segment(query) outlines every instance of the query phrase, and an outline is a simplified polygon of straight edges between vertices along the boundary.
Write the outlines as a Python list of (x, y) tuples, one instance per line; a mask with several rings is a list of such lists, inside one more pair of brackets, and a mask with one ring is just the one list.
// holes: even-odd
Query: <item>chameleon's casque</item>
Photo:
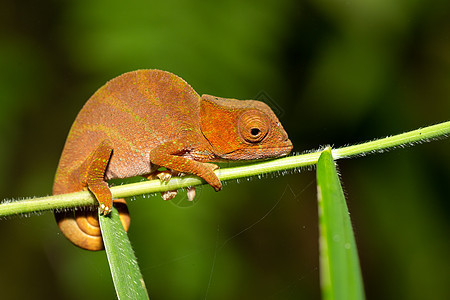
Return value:
[[(248, 160), (277, 157), (288, 154), (292, 148), (292, 144), (276, 116), (266, 104), (252, 100), (242, 101), (205, 95), (201, 97), (181, 78), (168, 72), (157, 70), (141, 70), (123, 74), (111, 80), (98, 90), (87, 102), (79, 113), (69, 133), (58, 167), (53, 188), (54, 195), (89, 189), (94, 194), (99, 203), (102, 212), (109, 214), (112, 206), (112, 198), (106, 180), (117, 178), (125, 178), (139, 175), (148, 178), (158, 177), (162, 180), (169, 180), (171, 174), (188, 173), (201, 177), (218, 192), (223, 186), (214, 171), (218, 167), (210, 162), (225, 160)], [(95, 210), (85, 210), (55, 212), (58, 224), (64, 235), (76, 245), (89, 250), (102, 250), (103, 246)], [(129, 218), (124, 200), (114, 200), (122, 212), (121, 217), (124, 227), (128, 228)], [(177, 193), (173, 191), (162, 194), (165, 199), (173, 198)], [(156, 171), (161, 165), (170, 171), (160, 172)]]

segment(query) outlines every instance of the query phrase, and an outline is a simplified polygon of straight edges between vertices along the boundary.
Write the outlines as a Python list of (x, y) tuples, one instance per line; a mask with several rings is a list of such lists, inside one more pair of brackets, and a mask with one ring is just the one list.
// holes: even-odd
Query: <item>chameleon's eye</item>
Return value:
[(253, 136), (257, 136), (259, 135), (261, 131), (260, 129), (255, 127), (256, 128), (251, 128), (250, 130), (250, 134)]
[(238, 124), (238, 129), (241, 136), (244, 140), (250, 143), (257, 143), (262, 141), (267, 134), (269, 130), (269, 119), (265, 114), (258, 110), (248, 110), (241, 115)]

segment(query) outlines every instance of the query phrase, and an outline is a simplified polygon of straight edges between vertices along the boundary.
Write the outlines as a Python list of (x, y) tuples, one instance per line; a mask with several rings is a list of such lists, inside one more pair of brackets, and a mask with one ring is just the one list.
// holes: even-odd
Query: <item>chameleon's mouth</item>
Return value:
[(288, 154), (292, 151), (293, 147), (293, 146), (292, 142), (288, 139), (282, 143), (282, 149), (284, 149), (284, 152), (279, 156), (283, 156)]
[(288, 139), (280, 143), (272, 146), (268, 146), (261, 148), (257, 146), (253, 147), (249, 147), (238, 149), (228, 153), (223, 154), (220, 158), (227, 160), (252, 160), (268, 158), (274, 158), (284, 156), (290, 153), (293, 147), (292, 142)]
[[(292, 142), (288, 139), (287, 140), (282, 142), (281, 144), (277, 145), (274, 147), (267, 148), (266, 151), (262, 151), (266, 156), (260, 158), (268, 157), (267, 158), (275, 157), (279, 157), (284, 156), (290, 153), (293, 148), (293, 146)], [(272, 156), (271, 154), (272, 152)]]

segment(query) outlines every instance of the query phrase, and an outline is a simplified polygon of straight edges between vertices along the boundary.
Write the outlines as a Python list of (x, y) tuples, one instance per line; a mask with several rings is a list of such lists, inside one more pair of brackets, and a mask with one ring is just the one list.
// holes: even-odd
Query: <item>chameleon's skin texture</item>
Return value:
[[(276, 116), (266, 104), (252, 100), (243, 101), (232, 99), (219, 98), (207, 95), (200, 96), (181, 78), (168, 72), (157, 70), (139, 70), (116, 77), (99, 89), (87, 102), (79, 113), (69, 133), (58, 167), (53, 188), (54, 195), (89, 189), (95, 196), (103, 213), (108, 214), (111, 210), (112, 204), (111, 193), (106, 182), (108, 179), (138, 176), (153, 178), (155, 174), (163, 181), (169, 180), (172, 173), (189, 173), (201, 177), (217, 191), (221, 190), (222, 184), (213, 171), (219, 167), (208, 162), (227, 160), (249, 160), (282, 156), (288, 154), (292, 148), (292, 144)], [(102, 250), (103, 246), (100, 232), (92, 229), (96, 236), (90, 237), (82, 235), (77, 225), (88, 220), (96, 225), (95, 212), (85, 212), (89, 215), (74, 216), (72, 212), (54, 212), (60, 229), (75, 244), (88, 250)], [(167, 168), (169, 172), (155, 173), (160, 166)], [(124, 214), (125, 228), (130, 219)], [(175, 195), (167, 194), (168, 200)], [(189, 197), (194, 198), (195, 191)]]

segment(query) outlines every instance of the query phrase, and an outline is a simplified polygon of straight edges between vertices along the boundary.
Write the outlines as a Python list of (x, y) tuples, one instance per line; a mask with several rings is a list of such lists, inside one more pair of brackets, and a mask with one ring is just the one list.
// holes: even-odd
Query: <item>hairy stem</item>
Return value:
[[(339, 148), (332, 150), (333, 159), (338, 159), (384, 151), (391, 148), (409, 146), (421, 142), (426, 142), (439, 137), (447, 137), (450, 133), (450, 121), (442, 123), (400, 134), (355, 145)], [(4, 201), (0, 206), (0, 216), (4, 216), (48, 210), (94, 205), (96, 202), (91, 193), (85, 191), (81, 192), (28, 199), (17, 201)], [(219, 179), (223, 181), (258, 175), (267, 173), (292, 169), (316, 164), (321, 153), (320, 151), (309, 153), (286, 157), (273, 160), (256, 163), (244, 166), (234, 167), (216, 170)], [(199, 178), (194, 176), (186, 176), (181, 178), (177, 177), (172, 178), (169, 183), (162, 183), (158, 180), (154, 180), (117, 186), (111, 187), (111, 191), (114, 198), (130, 197), (143, 194), (147, 194), (205, 184), (205, 182)]]

